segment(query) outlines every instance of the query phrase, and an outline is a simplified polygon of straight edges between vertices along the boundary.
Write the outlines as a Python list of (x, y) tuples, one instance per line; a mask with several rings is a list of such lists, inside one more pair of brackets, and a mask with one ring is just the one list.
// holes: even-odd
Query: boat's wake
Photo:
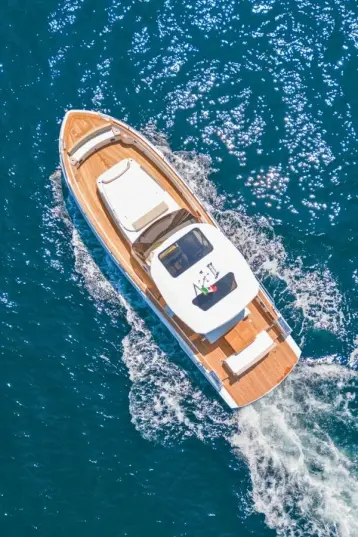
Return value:
[[(280, 535), (289, 537), (328, 536), (355, 537), (358, 533), (358, 519), (355, 507), (358, 503), (358, 483), (356, 454), (347, 450), (354, 442), (353, 434), (357, 433), (358, 421), (351, 408), (354, 404), (353, 387), (358, 375), (338, 364), (330, 363), (330, 359), (303, 362), (282, 386), (256, 404), (245, 408), (233, 415), (223, 409), (208, 388), (207, 395), (174, 362), (176, 347), (166, 353), (157, 345), (152, 333), (136, 311), (142, 306), (131, 289), (119, 289), (120, 295), (114, 292), (111, 301), (119, 300), (131, 328), (123, 343), (123, 359), (128, 368), (132, 384), (129, 397), (132, 421), (138, 431), (147, 439), (169, 444), (194, 436), (203, 441), (212, 441), (219, 436), (225, 438), (235, 453), (245, 458), (251, 477), (253, 510), (263, 514), (268, 525)], [(83, 245), (76, 234), (74, 244), (77, 258), (76, 265), (91, 293), (101, 301), (109, 298), (104, 278), (89, 255), (84, 257)], [(115, 287), (116, 268), (108, 264), (104, 269), (112, 278)], [(78, 252), (82, 261), (78, 265)]]
[(357, 454), (349, 451), (349, 446), (355, 445), (354, 436), (357, 432), (358, 422), (352, 411), (354, 403), (351, 389), (357, 379), (357, 375), (341, 366), (322, 362), (311, 366), (305, 362), (292, 374), (292, 378), (273, 394), (263, 399), (258, 404), (243, 409), (236, 417), (239, 433), (231, 437), (231, 443), (245, 458), (249, 467), (252, 484), (252, 497), (255, 510), (264, 514), (267, 524), (282, 536), (329, 536), (352, 537), (358, 535), (358, 518), (356, 509), (358, 496)]
[[(87, 227), (74, 208), (76, 227), (71, 229), (75, 260), (75, 268), (100, 309), (105, 309), (110, 317), (124, 311), (130, 330), (123, 342), (123, 359), (128, 368), (132, 384), (130, 391), (130, 408), (133, 424), (145, 438), (166, 443), (176, 442), (190, 436), (209, 442), (218, 437), (225, 438), (233, 452), (245, 458), (251, 477), (253, 511), (262, 513), (268, 525), (280, 535), (289, 537), (318, 536), (356, 537), (358, 533), (358, 478), (356, 474), (356, 454), (349, 452), (358, 423), (352, 412), (354, 401), (350, 386), (357, 380), (354, 373), (337, 364), (321, 362), (303, 362), (282, 386), (261, 401), (232, 415), (217, 402), (209, 387), (201, 389), (176, 362), (175, 354), (181, 352), (176, 344), (168, 342), (164, 351), (156, 342), (155, 331), (165, 330), (150, 316), (151, 331), (143, 318), (149, 315), (139, 297), (123, 280), (110, 260), (104, 254), (100, 265), (107, 277), (103, 276), (84, 245), (76, 228), (86, 234)], [(304, 317), (316, 327), (338, 331), (342, 326), (342, 300), (332, 275), (324, 270), (306, 270), (301, 260), (288, 269), (287, 254), (280, 239), (268, 236), (266, 229), (247, 217), (225, 210), (212, 185), (208, 180), (202, 162), (196, 158), (170, 154), (181, 172), (208, 205), (226, 231), (242, 249), (259, 276), (275, 276), (285, 283), (285, 291), (294, 296), (293, 311), (298, 312), (303, 309)], [(66, 214), (59, 206), (64, 202), (57, 198), (56, 218)], [(60, 178), (56, 176), (53, 180), (56, 193)]]
[[(175, 341), (167, 335), (164, 327), (152, 317), (152, 331), (148, 328), (142, 317), (148, 315), (147, 307), (137, 293), (120, 275), (118, 270), (107, 257), (101, 268), (106, 272), (111, 283), (104, 276), (89, 254), (76, 229), (74, 227), (72, 242), (75, 255), (75, 269), (82, 277), (87, 289), (95, 300), (99, 310), (105, 309), (110, 319), (114, 320), (119, 309), (123, 313), (130, 328), (122, 343), (123, 349), (122, 358), (128, 369), (130, 378), (132, 382), (129, 397), (132, 422), (145, 438), (168, 444), (193, 435), (202, 439), (221, 435), (227, 414), (221, 404), (206, 397), (199, 388), (194, 388), (186, 372), (175, 364), (171, 358), (180, 350)], [(165, 339), (165, 351), (156, 343), (153, 335), (157, 330), (160, 340)]]

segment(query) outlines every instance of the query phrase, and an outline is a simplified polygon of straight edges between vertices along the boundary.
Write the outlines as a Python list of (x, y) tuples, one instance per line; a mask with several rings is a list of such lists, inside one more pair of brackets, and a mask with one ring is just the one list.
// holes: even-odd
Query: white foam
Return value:
[[(90, 255), (79, 234), (78, 227), (74, 227), (72, 231), (72, 244), (75, 257), (75, 269), (78, 274), (82, 275), (87, 289), (96, 302), (97, 306), (101, 309), (105, 306), (120, 306), (121, 302), (120, 297), (110, 282), (103, 274)], [(109, 310), (107, 307), (107, 312), (113, 312), (113, 307)], [(107, 259), (103, 252), (103, 260)]]
[(355, 368), (358, 366), (358, 337), (357, 335), (353, 342), (354, 344), (354, 348), (351, 353), (349, 357), (349, 362), (350, 367)]
[(144, 320), (136, 311), (141, 311), (144, 317), (149, 311), (135, 290), (128, 285), (118, 270), (108, 257), (103, 257), (101, 267), (107, 276), (106, 278), (90, 255), (80, 236), (77, 228), (87, 231), (87, 225), (83, 222), (78, 222), (72, 233), (72, 242), (75, 259), (75, 271), (83, 277), (83, 282), (90, 294), (94, 298), (98, 310), (106, 312), (112, 322), (116, 321), (119, 311), (124, 315), (131, 330), (122, 342), (123, 349), (122, 358), (128, 369), (130, 378), (132, 382), (129, 397), (132, 422), (145, 438), (166, 443), (170, 443), (192, 436), (202, 439), (206, 437), (212, 438), (221, 434), (221, 428), (225, 422), (226, 413), (218, 401), (212, 401), (210, 388), (206, 386), (210, 394), (209, 399), (198, 386), (194, 387), (186, 372), (175, 364), (175, 354), (180, 351), (158, 319), (154, 318), (154, 329), (159, 330), (159, 339), (168, 340), (166, 346), (169, 351), (169, 355), (159, 347)]
[(245, 457), (249, 468), (252, 484), (252, 498), (256, 511), (263, 514), (269, 527), (275, 529), (278, 535), (296, 537), (319, 536), (357, 537), (358, 533), (358, 516), (356, 507), (358, 502), (357, 454), (346, 451), (349, 445), (348, 439), (351, 429), (357, 428), (357, 417), (352, 413), (351, 406), (354, 397), (347, 387), (357, 378), (356, 374), (338, 365), (321, 363), (313, 365), (302, 364), (281, 387), (258, 403), (242, 410), (235, 418), (239, 432), (230, 439), (232, 447)]
[(71, 220), (67, 209), (64, 200), (62, 186), (62, 173), (59, 167), (55, 172), (51, 174), (49, 178), (52, 191), (53, 199), (54, 203), (51, 209), (51, 215), (53, 219), (59, 219), (65, 223), (67, 227), (71, 229), (73, 228), (73, 224)]

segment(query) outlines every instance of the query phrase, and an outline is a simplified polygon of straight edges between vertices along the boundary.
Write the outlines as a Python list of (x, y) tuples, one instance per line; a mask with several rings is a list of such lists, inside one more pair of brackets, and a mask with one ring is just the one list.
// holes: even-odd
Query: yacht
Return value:
[(291, 335), (291, 329), (276, 308), (269, 294), (256, 278), (242, 254), (226, 236), (183, 179), (171, 165), (162, 153), (137, 131), (123, 122), (99, 112), (71, 110), (67, 113), (62, 124), (59, 142), (60, 160), (66, 183), (84, 217), (110, 257), (176, 339), (182, 348), (230, 408), (237, 409), (258, 400), (279, 385), (290, 373), (298, 361), (301, 352)]

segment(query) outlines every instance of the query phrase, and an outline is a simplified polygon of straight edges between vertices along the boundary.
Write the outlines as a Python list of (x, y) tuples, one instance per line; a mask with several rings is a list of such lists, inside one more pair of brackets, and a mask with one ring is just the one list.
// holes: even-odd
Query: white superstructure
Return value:
[[(173, 233), (156, 248), (150, 258), (150, 269), (152, 277), (168, 306), (181, 320), (195, 332), (201, 334), (209, 334), (237, 318), (258, 292), (259, 284), (243, 256), (229, 240), (214, 226), (201, 223), (189, 225)], [(149, 226), (165, 215), (176, 211), (179, 207), (171, 196), (133, 159), (124, 159), (109, 169), (98, 178), (97, 185), (102, 198), (115, 221), (132, 244)], [(188, 234), (192, 230), (199, 230), (208, 243), (210, 252), (198, 261), (191, 262), (180, 275), (174, 277), (160, 259), (162, 253)], [(220, 286), (225, 275), (229, 278), (233, 288), (214, 304), (207, 307), (206, 303), (219, 297), (221, 288), (216, 290), (216, 285)], [(202, 294), (202, 289), (209, 291), (205, 294), (213, 293), (212, 297), (197, 297)]]
[[(200, 223), (188, 226), (174, 234), (155, 250), (151, 263), (151, 276), (171, 310), (188, 326), (195, 332), (201, 334), (206, 334), (227, 323), (238, 315), (251, 301), (258, 294), (259, 284), (245, 259), (229, 239), (225, 237), (221, 231), (212, 225)], [(208, 254), (186, 270), (177, 277), (171, 275), (160, 258), (160, 254), (191, 231), (198, 228), (212, 246), (212, 250)], [(205, 311), (193, 302), (204, 287), (210, 291), (226, 274), (233, 274), (237, 286), (214, 305)]]

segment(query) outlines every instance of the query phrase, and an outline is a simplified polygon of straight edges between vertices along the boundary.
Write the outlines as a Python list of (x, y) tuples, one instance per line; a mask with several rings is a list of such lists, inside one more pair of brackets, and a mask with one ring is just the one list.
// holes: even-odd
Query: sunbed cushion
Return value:
[(97, 182), (100, 193), (112, 215), (119, 224), (129, 231), (139, 231), (168, 211), (169, 207), (167, 201), (168, 195), (160, 186), (137, 162), (132, 159), (125, 159), (108, 170), (98, 178)]
[(242, 374), (265, 356), (275, 345), (274, 341), (266, 331), (263, 331), (258, 334), (253, 342), (240, 352), (233, 355), (228, 358), (225, 363), (234, 375), (238, 375)]
[(134, 230), (139, 231), (152, 222), (157, 218), (164, 214), (168, 210), (168, 206), (165, 201), (162, 201), (140, 217), (136, 220), (132, 222), (132, 227), (133, 225)]

